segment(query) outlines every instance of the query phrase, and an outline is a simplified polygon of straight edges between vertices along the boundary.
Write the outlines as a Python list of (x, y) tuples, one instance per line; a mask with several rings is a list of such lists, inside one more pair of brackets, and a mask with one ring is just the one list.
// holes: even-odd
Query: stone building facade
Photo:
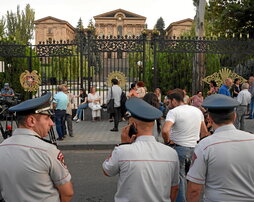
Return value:
[(36, 20), (34, 23), (35, 25), (35, 44), (39, 44), (40, 42), (53, 41), (70, 41), (74, 39), (75, 37), (75, 28), (70, 24), (66, 21), (49, 16), (44, 18)]
[(184, 32), (192, 30), (191, 29), (193, 24), (193, 20), (189, 18), (182, 20), (171, 23), (166, 29), (165, 32), (166, 32), (166, 36), (173, 37), (173, 36), (177, 37), (181, 36)]
[[(136, 14), (122, 9), (118, 9), (112, 11), (101, 14), (94, 17), (95, 23), (95, 31), (96, 35), (101, 36), (136, 36), (141, 35), (142, 31), (147, 28), (146, 21), (146, 17)], [(34, 22), (35, 26), (35, 44), (39, 44), (40, 42), (53, 41), (72, 41), (75, 37), (75, 29), (69, 22), (53, 17), (49, 16), (44, 18), (39, 19)], [(166, 29), (166, 36), (179, 36), (186, 31), (191, 30), (193, 20), (190, 18), (171, 23)], [(149, 35), (153, 30), (147, 30)]]
[(136, 14), (122, 9), (118, 9), (112, 11), (95, 16), (94, 16), (96, 31), (96, 35), (100, 36), (104, 35), (105, 36), (111, 36), (109, 35), (116, 36), (131, 36), (135, 35), (136, 36), (141, 35), (142, 31), (146, 28), (146, 17)]

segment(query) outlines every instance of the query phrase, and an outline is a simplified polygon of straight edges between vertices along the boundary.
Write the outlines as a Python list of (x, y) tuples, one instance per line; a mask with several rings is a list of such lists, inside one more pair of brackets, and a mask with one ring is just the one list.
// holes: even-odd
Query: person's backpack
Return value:
[(126, 109), (125, 104), (127, 100), (127, 97), (125, 93), (123, 92), (122, 92), (120, 100), (121, 108), (121, 113), (122, 117), (123, 117), (127, 110)]
[(125, 93), (123, 92), (122, 92), (120, 100), (121, 106), (121, 107), (124, 106), (125, 108), (125, 102), (127, 101), (127, 97)]

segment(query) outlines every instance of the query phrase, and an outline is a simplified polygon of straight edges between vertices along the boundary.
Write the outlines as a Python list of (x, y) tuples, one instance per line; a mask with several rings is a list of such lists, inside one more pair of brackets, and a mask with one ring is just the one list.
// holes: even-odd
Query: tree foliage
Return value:
[(34, 24), (34, 19), (35, 13), (33, 9), (31, 8), (29, 4), (27, 4), (24, 11), (23, 10), (21, 11), (19, 6), (17, 6), (17, 10), (15, 14), (13, 11), (7, 11), (6, 18), (6, 34), (8, 38), (17, 40), (18, 41), (24, 44), (26, 44), (33, 38)]
[(81, 18), (80, 17), (76, 28), (80, 30), (84, 30), (83, 22)]
[(157, 21), (154, 27), (156, 29), (160, 32), (160, 34), (164, 36), (165, 34), (165, 29), (164, 31), (165, 27), (165, 23), (162, 17), (160, 17)]
[(254, 0), (210, 0), (206, 12), (206, 17), (211, 26), (210, 30), (214, 33), (223, 33), (239, 35), (241, 34), (245, 35), (249, 34), (250, 38), (254, 38)]
[(2, 18), (0, 20), (0, 37), (3, 38), (5, 34), (5, 29), (6, 21), (4, 17), (2, 15)]

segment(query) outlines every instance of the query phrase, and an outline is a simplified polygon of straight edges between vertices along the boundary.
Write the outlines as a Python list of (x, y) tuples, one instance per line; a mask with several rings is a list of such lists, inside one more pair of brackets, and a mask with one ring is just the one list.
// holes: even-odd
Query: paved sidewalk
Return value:
[[(59, 141), (58, 144), (60, 149), (92, 149), (113, 149), (114, 145), (120, 143), (120, 138), (121, 128), (127, 124), (127, 122), (120, 122), (119, 125), (119, 132), (112, 132), (109, 130), (113, 128), (113, 122), (103, 121), (92, 122), (90, 121), (82, 121), (78, 123), (77, 123), (73, 121), (74, 137), (67, 136), (63, 141)], [(250, 120), (246, 119), (246, 127), (248, 132), (254, 133), (254, 119)], [(0, 142), (4, 141), (3, 140), (1, 136), (0, 138)], [(161, 137), (159, 141), (162, 141)]]
[[(121, 128), (127, 124), (127, 122), (125, 121), (119, 123), (119, 131), (117, 132), (111, 132), (110, 129), (112, 129), (114, 125), (114, 123), (113, 122), (105, 121), (94, 121), (96, 122), (88, 121), (82, 121), (78, 123), (77, 124), (74, 120), (73, 123), (73, 131), (74, 137), (67, 136), (63, 141), (58, 142), (59, 144), (59, 148), (64, 149), (112, 149), (116, 144), (120, 143), (121, 139), (120, 137), (121, 133)], [(56, 135), (57, 137), (57, 132)]]

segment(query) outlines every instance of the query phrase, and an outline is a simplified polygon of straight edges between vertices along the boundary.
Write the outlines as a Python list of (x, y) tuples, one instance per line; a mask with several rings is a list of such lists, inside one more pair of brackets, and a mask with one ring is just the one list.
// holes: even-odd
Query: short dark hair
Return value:
[(184, 91), (183, 90), (179, 88), (175, 88), (174, 90), (173, 88), (173, 92), (178, 93), (184, 98)]
[(183, 102), (183, 95), (181, 93), (177, 92), (172, 92), (172, 93), (167, 95), (168, 99), (173, 100), (174, 99), (179, 102)]
[(17, 116), (16, 120), (18, 124), (19, 128), (21, 126), (25, 126), (27, 118), (29, 117), (27, 116), (33, 115), (37, 121), (38, 120), (42, 117), (43, 114), (37, 114), (31, 113), (29, 114), (24, 114), (26, 115), (22, 114), (17, 114)]
[(215, 81), (216, 80), (211, 80), (210, 83), (212, 83), (214, 87), (217, 87), (217, 85)]
[(24, 125), (22, 126), (24, 126), (28, 115), (18, 115), (17, 114), (16, 119), (18, 126)]
[(211, 117), (215, 124), (219, 125), (222, 124), (228, 124), (234, 122), (234, 113), (236, 112), (233, 111), (229, 112), (219, 113), (209, 112), (209, 116)]
[(136, 85), (137, 84), (133, 83), (132, 82), (131, 87), (130, 89), (134, 89)]
[(117, 85), (118, 84), (118, 80), (116, 79), (112, 79), (111, 82), (115, 85)]
[(236, 82), (240, 80), (239, 78), (235, 78), (234, 80), (234, 84), (236, 84)]

